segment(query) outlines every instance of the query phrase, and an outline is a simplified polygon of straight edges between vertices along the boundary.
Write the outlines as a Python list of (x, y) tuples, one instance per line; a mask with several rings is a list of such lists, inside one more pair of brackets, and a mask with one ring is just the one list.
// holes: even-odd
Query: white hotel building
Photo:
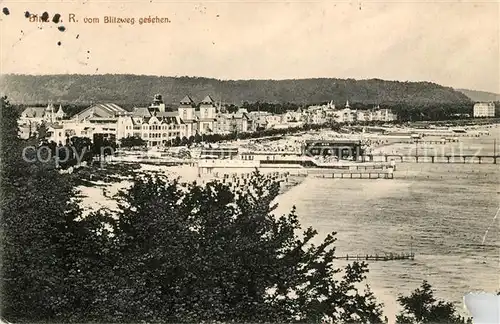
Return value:
[(397, 120), (397, 115), (392, 112), (391, 109), (376, 107), (370, 110), (360, 110), (352, 109), (348, 100), (343, 108), (336, 108), (332, 102), (322, 106), (309, 106), (306, 113), (308, 122), (315, 123), (320, 123), (325, 121), (331, 119), (338, 123), (350, 123), (354, 122), (377, 121), (388, 122)]
[(495, 115), (495, 105), (492, 101), (488, 103), (476, 103), (473, 108), (473, 117), (494, 117)]

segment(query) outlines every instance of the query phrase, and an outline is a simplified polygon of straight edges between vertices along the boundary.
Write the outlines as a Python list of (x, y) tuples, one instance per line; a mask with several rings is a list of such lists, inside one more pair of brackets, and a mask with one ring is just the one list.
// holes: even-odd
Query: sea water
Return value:
[[(280, 197), (278, 213), (287, 213), (294, 204), (303, 227), (313, 226), (319, 233), (318, 240), (333, 231), (337, 232), (336, 253), (342, 255), (400, 253), (415, 252), (415, 260), (376, 262), (369, 262), (367, 281), (379, 300), (385, 304), (384, 312), (392, 321), (398, 309), (397, 297), (402, 294), (407, 295), (426, 280), (431, 284), (437, 297), (452, 302), (465, 316), (462, 299), (465, 294), (472, 291), (495, 291), (499, 290), (500, 244), (500, 217), (495, 218), (499, 206), (498, 165), (407, 163), (397, 165), (394, 180), (342, 179), (309, 178)], [(339, 266), (345, 265), (347, 261), (338, 261)]]

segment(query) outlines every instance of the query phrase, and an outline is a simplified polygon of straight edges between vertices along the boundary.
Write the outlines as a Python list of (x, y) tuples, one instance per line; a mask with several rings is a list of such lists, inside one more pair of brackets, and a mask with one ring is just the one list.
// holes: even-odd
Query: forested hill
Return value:
[(387, 81), (376, 79), (363, 80), (326, 78), (287, 80), (248, 80), (224, 81), (208, 78), (186, 77), (165, 77), (134, 75), (107, 75), (45, 75), (41, 76), (23, 75), (3, 75), (0, 84), (1, 93), (7, 95), (12, 103), (27, 104), (45, 103), (49, 100), (58, 103), (88, 104), (92, 102), (113, 102), (119, 104), (128, 104), (143, 105), (149, 103), (155, 93), (162, 94), (166, 103), (177, 103), (188, 93), (195, 101), (199, 101), (205, 96), (209, 94), (216, 100), (238, 105), (244, 102), (268, 102), (272, 103), (285, 102), (301, 104), (319, 103), (332, 100), (339, 105), (347, 101), (368, 104), (404, 103), (409, 104), (464, 103), (471, 101), (466, 95), (451, 88), (428, 82), (409, 82)]
[(500, 101), (500, 94), (490, 92), (480, 91), (465, 89), (455, 89), (458, 91), (463, 93), (473, 101), (478, 102), (491, 102)]

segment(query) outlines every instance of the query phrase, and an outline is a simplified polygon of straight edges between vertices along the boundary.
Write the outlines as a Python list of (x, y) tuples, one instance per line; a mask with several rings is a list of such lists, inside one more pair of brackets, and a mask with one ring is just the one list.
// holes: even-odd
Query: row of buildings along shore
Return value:
[(21, 136), (26, 138), (35, 133), (40, 124), (45, 123), (47, 127), (49, 140), (64, 144), (68, 137), (76, 136), (93, 138), (97, 135), (112, 141), (118, 141), (123, 138), (135, 136), (141, 138), (146, 141), (148, 146), (163, 146), (177, 138), (211, 134), (225, 134), (237, 132), (251, 132), (262, 129), (281, 128), (283, 129), (300, 126), (306, 123), (313, 124), (321, 124), (328, 121), (345, 122), (368, 121), (381, 121), (385, 122), (397, 120), (397, 116), (388, 109), (382, 109), (378, 106), (371, 110), (352, 110), (348, 101), (342, 108), (337, 108), (332, 102), (322, 105), (311, 106), (279, 114), (256, 111), (250, 112), (241, 108), (230, 114), (219, 102), (218, 106), (209, 94), (197, 105), (188, 94), (179, 102), (177, 109), (167, 108), (160, 95), (155, 95), (151, 104), (146, 107), (135, 107), (132, 111), (128, 111), (114, 103), (106, 103), (94, 104), (68, 119), (61, 105), (56, 109), (54, 103), (50, 103), (45, 107), (28, 107), (22, 112), (19, 120)]

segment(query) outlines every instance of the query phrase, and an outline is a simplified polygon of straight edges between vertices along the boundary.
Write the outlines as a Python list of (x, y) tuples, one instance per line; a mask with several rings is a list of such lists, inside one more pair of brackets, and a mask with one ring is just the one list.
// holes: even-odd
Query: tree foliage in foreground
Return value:
[(257, 173), (251, 181), (249, 192), (237, 192), (225, 184), (214, 182), (202, 187), (196, 184), (183, 185), (174, 180), (155, 177), (137, 178), (130, 191), (120, 194), (118, 219), (103, 209), (84, 218), (74, 198), (76, 192), (70, 177), (36, 162), (27, 162), (21, 158), (22, 148), (29, 143), (18, 138), (15, 112), (2, 98), (2, 223), (2, 317), (13, 322), (201, 322), (225, 321), (230, 322), (319, 322), (327, 317), (336, 323), (355, 321), (370, 323), (380, 322), (381, 310), (370, 291), (359, 291), (367, 270), (365, 263), (354, 263), (341, 270), (334, 267), (334, 235), (329, 235), (321, 245), (310, 244), (316, 232), (309, 228), (299, 237), (300, 226), (294, 211), (281, 217), (274, 217), (271, 213), (275, 207), (272, 202), (279, 192), (279, 184)]
[[(265, 179), (262, 175), (256, 173), (251, 182), (251, 191), (237, 194), (225, 184), (213, 182), (203, 187), (193, 184), (184, 187), (175, 181), (158, 178), (138, 179), (131, 190), (121, 195), (118, 222), (110, 222), (114, 235), (109, 247), (110, 255), (104, 258), (111, 261), (104, 272), (112, 273), (115, 266), (119, 269), (101, 289), (110, 301), (120, 301), (111, 307), (123, 316), (121, 320), (132, 319), (137, 320), (183, 322), (217, 321), (256, 322), (319, 322), (328, 316), (336, 323), (357, 319), (367, 323), (380, 322), (381, 311), (370, 292), (365, 293), (358, 291), (357, 284), (363, 281), (367, 265), (355, 263), (345, 268), (342, 276), (334, 266), (333, 235), (328, 236), (322, 244), (313, 247), (310, 243), (316, 232), (309, 227), (300, 238), (296, 233), (301, 227), (293, 210), (289, 215), (276, 218), (272, 215), (272, 202), (279, 192), (279, 184)], [(138, 314), (143, 314), (144, 318), (137, 318)]]
[(396, 317), (396, 324), (436, 324), (440, 323), (455, 324), (472, 324), (472, 319), (467, 319), (458, 315), (455, 308), (452, 303), (435, 299), (431, 286), (427, 281), (423, 281), (422, 285), (408, 296), (402, 296), (398, 297), (398, 301), (403, 308), (403, 311)]
[(75, 262), (84, 251), (82, 245), (84, 236), (82, 223), (76, 219), (80, 216), (79, 206), (72, 199), (75, 193), (72, 184), (45, 163), (32, 162), (36, 156), (36, 152), (28, 151), (27, 159), (23, 159), (23, 147), (36, 144), (36, 139), (29, 141), (23, 141), (18, 138), (17, 115), (5, 98), (0, 98), (1, 115), (0, 125), (2, 139), (1, 144), (1, 161), (0, 174), (2, 187), (0, 201), (0, 207), (2, 212), (1, 227), (1, 244), (2, 261), (0, 268), (2, 276), (2, 317), (14, 321), (42, 321), (52, 318), (56, 319), (73, 308), (77, 303), (76, 296), (70, 292), (80, 289), (71, 283), (71, 272), (76, 271)]
[[(17, 115), (4, 98), (0, 98), (1, 163), (0, 172), (2, 187), (0, 199), (1, 217), (1, 318), (14, 322), (60, 322), (67, 323), (100, 322), (283, 322), (381, 323), (382, 309), (368, 288), (360, 290), (367, 271), (366, 264), (354, 262), (344, 268), (335, 268), (334, 251), (335, 233), (330, 234), (319, 246), (311, 243), (316, 233), (311, 227), (302, 232), (295, 211), (277, 218), (271, 214), (276, 206), (272, 203), (279, 192), (279, 184), (256, 173), (250, 182), (248, 191), (238, 191), (220, 182), (213, 182), (201, 187), (195, 183), (187, 185), (161, 177), (147, 177), (136, 179), (130, 190), (120, 194), (118, 216), (103, 209), (84, 218), (75, 198), (77, 193), (72, 178), (44, 165), (22, 159), (23, 147), (34, 144), (18, 138)], [(406, 311), (398, 319), (400, 323), (428, 323), (455, 320), (448, 304), (435, 301), (428, 285), (408, 297), (399, 298)], [(82, 146), (85, 142), (76, 141), (73, 145)]]

